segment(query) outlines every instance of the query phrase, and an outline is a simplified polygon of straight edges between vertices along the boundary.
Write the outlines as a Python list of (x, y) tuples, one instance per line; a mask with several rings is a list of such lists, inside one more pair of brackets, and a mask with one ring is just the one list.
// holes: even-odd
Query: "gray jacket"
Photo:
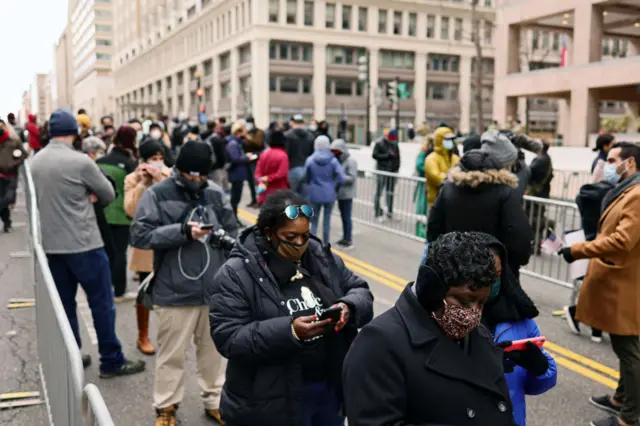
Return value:
[(112, 185), (92, 159), (86, 155), (74, 150), (70, 144), (54, 139), (31, 160), (32, 175), (35, 187), (40, 215), (42, 245), (45, 252), (49, 254), (65, 254), (82, 253), (104, 247), (96, 219), (94, 208), (89, 198), (94, 193), (101, 205), (107, 205), (115, 199), (115, 193)]
[(355, 198), (356, 194), (356, 185), (358, 174), (358, 169), (356, 160), (350, 155), (349, 150), (345, 141), (341, 139), (338, 139), (332, 142), (331, 147), (332, 150), (340, 150), (342, 153), (339, 159), (344, 177), (344, 184), (340, 185), (338, 189), (337, 196), (337, 200), (350, 200)]
[(223, 229), (231, 236), (235, 238), (238, 233), (236, 220), (228, 200), (221, 188), (211, 181), (203, 196), (199, 199), (185, 191), (178, 183), (175, 175), (153, 186), (142, 194), (131, 228), (131, 239), (133, 247), (141, 249), (154, 249), (154, 269), (155, 275), (152, 295), (153, 303), (162, 306), (201, 306), (208, 305), (210, 299), (209, 288), (216, 273), (227, 259), (224, 250), (193, 240), (185, 232), (185, 225), (193, 212), (192, 221), (214, 225), (214, 230)]

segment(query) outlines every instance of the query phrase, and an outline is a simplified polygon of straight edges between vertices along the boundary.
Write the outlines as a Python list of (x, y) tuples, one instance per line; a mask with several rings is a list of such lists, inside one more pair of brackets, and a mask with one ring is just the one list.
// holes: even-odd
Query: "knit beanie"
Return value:
[(89, 116), (85, 114), (80, 114), (76, 117), (78, 125), (87, 129), (91, 128), (91, 120)]
[(146, 161), (150, 158), (158, 154), (163, 154), (164, 156), (164, 151), (162, 146), (162, 142), (154, 140), (147, 140), (140, 145), (139, 149), (139, 153), (142, 160)]
[(324, 135), (320, 135), (315, 139), (314, 148), (315, 151), (329, 151), (331, 143), (328, 137)]
[(515, 163), (518, 158), (518, 150), (511, 142), (508, 137), (495, 130), (489, 130), (482, 134), (481, 139), (482, 145), (480, 150), (489, 154), (499, 162), (503, 168), (507, 165)]
[(71, 110), (67, 109), (59, 108), (51, 114), (49, 121), (49, 134), (51, 138), (76, 135), (78, 134), (78, 124)]
[(212, 151), (209, 144), (199, 141), (191, 141), (184, 144), (180, 150), (176, 163), (176, 169), (184, 173), (199, 176), (208, 175), (212, 166)]

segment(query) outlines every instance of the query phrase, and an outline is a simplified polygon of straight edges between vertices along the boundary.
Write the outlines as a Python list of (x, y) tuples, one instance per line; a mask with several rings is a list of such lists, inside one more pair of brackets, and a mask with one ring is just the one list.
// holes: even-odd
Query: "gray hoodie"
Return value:
[(356, 195), (356, 186), (358, 169), (356, 160), (350, 155), (349, 150), (345, 141), (341, 139), (336, 139), (331, 145), (331, 150), (340, 150), (342, 153), (338, 159), (341, 165), (345, 181), (339, 188), (337, 194), (337, 200), (347, 200), (354, 199)]

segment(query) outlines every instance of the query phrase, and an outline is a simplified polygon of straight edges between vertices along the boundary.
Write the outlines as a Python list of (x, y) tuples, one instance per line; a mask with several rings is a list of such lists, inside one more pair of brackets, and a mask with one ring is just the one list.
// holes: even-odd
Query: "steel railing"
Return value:
[[(101, 395), (95, 386), (89, 384), (83, 391), (84, 377), (81, 353), (74, 336), (49, 268), (46, 255), (41, 245), (40, 219), (35, 188), (31, 173), (29, 161), (25, 161), (21, 172), (24, 182), (29, 227), (29, 246), (33, 261), (32, 269), (36, 304), (36, 335), (39, 370), (50, 426), (80, 426), (84, 424), (109, 426), (113, 423)], [(83, 406), (83, 397), (89, 402)]]
[[(426, 241), (426, 230), (427, 216), (420, 207), (420, 196), (425, 196), (425, 179), (417, 177), (406, 177), (391, 173), (371, 170), (360, 170), (358, 179), (356, 196), (354, 200), (352, 216), (354, 221), (388, 232), (418, 241)], [(527, 265), (520, 269), (522, 273), (572, 289), (574, 285), (570, 278), (569, 269), (564, 261), (554, 254), (545, 254), (540, 251), (540, 245), (548, 235), (548, 231), (552, 230), (560, 236), (567, 232), (581, 228), (581, 221), (577, 206), (573, 202), (524, 196), (523, 208), (534, 231), (534, 252)], [(387, 201), (392, 201), (392, 215), (388, 216)], [(382, 213), (376, 210), (376, 206), (381, 207)]]

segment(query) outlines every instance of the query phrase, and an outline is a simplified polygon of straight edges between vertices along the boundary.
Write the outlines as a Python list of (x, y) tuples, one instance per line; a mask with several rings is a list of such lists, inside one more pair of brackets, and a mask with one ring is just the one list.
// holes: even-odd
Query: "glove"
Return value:
[(562, 256), (567, 263), (571, 263), (575, 261), (571, 253), (571, 248), (569, 247), (562, 247), (558, 252), (558, 254)]
[[(503, 356), (503, 363), (504, 373), (506, 374), (511, 373), (514, 371), (515, 365), (516, 365), (514, 361), (509, 358), (509, 353), (504, 351)], [(512, 341), (505, 341), (498, 343), (496, 346), (504, 350), (508, 347), (512, 345)]]
[(505, 352), (505, 357), (515, 364), (522, 367), (536, 376), (539, 376), (545, 373), (549, 367), (549, 362), (547, 358), (540, 348), (538, 348), (533, 342), (527, 342), (525, 351), (521, 351)]

